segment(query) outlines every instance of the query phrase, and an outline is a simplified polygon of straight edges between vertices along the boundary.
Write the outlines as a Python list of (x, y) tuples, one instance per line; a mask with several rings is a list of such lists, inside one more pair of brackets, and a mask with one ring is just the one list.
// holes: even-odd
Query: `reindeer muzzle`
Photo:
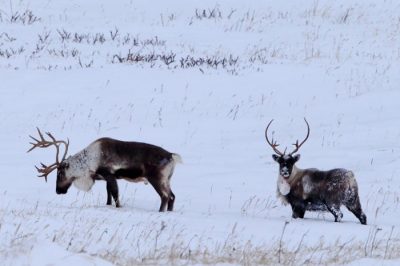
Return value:
[(66, 194), (68, 190), (68, 188), (58, 188), (57, 186), (56, 191), (56, 193), (59, 194)]
[(56, 189), (56, 193), (59, 194), (66, 194), (68, 190), (71, 185), (72, 184), (66, 181), (60, 181), (62, 182), (57, 182)]
[(290, 173), (288, 168), (287, 167), (283, 167), (280, 172), (281, 176), (285, 178), (286, 180), (290, 175)]

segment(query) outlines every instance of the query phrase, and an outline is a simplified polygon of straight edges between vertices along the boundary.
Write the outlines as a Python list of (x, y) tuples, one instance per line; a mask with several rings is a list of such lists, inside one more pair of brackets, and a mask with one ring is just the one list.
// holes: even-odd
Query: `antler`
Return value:
[(277, 148), (279, 145), (280, 144), (276, 144), (278, 143), (272, 139), (271, 142), (268, 138), (268, 131), (269, 127), (273, 121), (273, 119), (272, 119), (267, 126), (267, 127), (265, 131), (265, 135), (267, 143), (272, 147), (275, 152), (276, 153), (281, 156), (283, 156), (285, 154), (286, 150), (286, 148), (284, 152), (285, 153), (280, 152)]
[(292, 155), (298, 151), (301, 146), (305, 143), (308, 138), (310, 134), (310, 128), (308, 123), (305, 117), (304, 120), (307, 125), (307, 134), (304, 140), (299, 144), (299, 140), (295, 141), (297, 142), (293, 144), (295, 146), (295, 150), (290, 153), (290, 155)]
[[(29, 152), (38, 147), (39, 148), (46, 148), (53, 145), (56, 147), (56, 162), (48, 166), (42, 163), (39, 164), (41, 164), (41, 168), (40, 168), (36, 166), (35, 167), (40, 175), (37, 176), (40, 177), (45, 177), (46, 183), (47, 181), (47, 177), (52, 171), (56, 169), (65, 158), (68, 152), (69, 140), (65, 141), (61, 140), (56, 140), (51, 133), (47, 132), (46, 131), (46, 135), (52, 140), (50, 141), (46, 140), (38, 127), (37, 129), (40, 139), (40, 140), (31, 136), (28, 136), (36, 142), (31, 142), (29, 143), (33, 146), (26, 152)], [(60, 163), (58, 156), (59, 156), (59, 152), (60, 144), (64, 144), (65, 146), (65, 151)]]

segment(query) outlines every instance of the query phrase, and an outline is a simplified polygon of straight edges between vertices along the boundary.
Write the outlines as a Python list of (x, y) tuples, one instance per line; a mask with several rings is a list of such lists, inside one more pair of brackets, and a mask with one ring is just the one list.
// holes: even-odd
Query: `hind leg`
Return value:
[(335, 219), (335, 222), (340, 222), (343, 216), (342, 212), (340, 210), (340, 204), (333, 204), (325, 203), (326, 206), (329, 211), (331, 212)]
[(174, 194), (171, 190), (170, 188), (169, 198), (168, 205), (168, 209), (166, 210), (170, 211), (173, 211), (174, 203), (175, 199), (175, 195)]
[(358, 195), (357, 195), (354, 201), (347, 203), (346, 206), (350, 212), (351, 211), (360, 221), (360, 223), (366, 225), (367, 221), (367, 217), (366, 216), (363, 212), (361, 206)]
[(169, 191), (169, 196), (168, 207), (168, 211), (173, 211), (175, 199), (176, 198), (174, 193), (172, 191), (170, 185), (170, 180), (174, 171), (174, 167), (172, 167), (169, 174), (168, 179), (168, 181), (166, 183), (167, 186)]
[(169, 184), (168, 184), (158, 181), (149, 180), (149, 181), (159, 195), (161, 200), (161, 204), (159, 210), (161, 212), (163, 212), (167, 210), (169, 211), (173, 211), (175, 197), (174, 193), (171, 190)]
[(170, 187), (170, 179), (173, 173), (174, 169), (174, 160), (168, 162), (160, 169), (152, 173), (148, 176), (148, 180), (153, 187), (159, 195), (161, 199), (161, 203), (159, 211), (163, 212), (167, 210), (172, 211), (174, 206), (175, 196)]
[(148, 180), (153, 187), (159, 195), (161, 200), (161, 204), (159, 210), (159, 212), (163, 212), (167, 210), (167, 206), (170, 200), (170, 190), (166, 186), (165, 182), (159, 178), (148, 178)]

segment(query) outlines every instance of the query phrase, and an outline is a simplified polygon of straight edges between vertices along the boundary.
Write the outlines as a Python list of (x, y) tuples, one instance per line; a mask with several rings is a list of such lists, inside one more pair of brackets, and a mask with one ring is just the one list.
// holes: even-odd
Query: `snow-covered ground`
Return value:
[[(0, 261), (6, 265), (78, 265), (187, 264), (313, 264), (396, 265), (400, 263), (399, 181), (400, 147), (399, 105), (400, 93), (400, 3), (396, 1), (354, 0), (324, 1), (222, 1), (214, 0), (192, 1), (110, 1), (0, 0), (0, 205)], [(174, 213), (157, 213), (160, 199), (151, 186), (119, 181), (122, 209), (106, 206), (106, 183), (99, 181), (88, 194), (71, 187), (67, 195), (60, 196), (55, 194), (55, 174), (50, 175), (48, 184), (36, 177), (35, 165), (40, 162), (51, 163), (54, 159), (54, 149), (26, 152), (29, 148), (29, 135), (35, 134), (36, 127), (52, 132), (56, 137), (70, 140), (70, 154), (78, 152), (92, 141), (103, 136), (155, 144), (182, 156), (184, 163), (177, 166), (172, 181), (172, 188), (177, 198)], [(300, 168), (315, 167), (323, 169), (342, 167), (354, 170), (358, 181), (362, 206), (368, 218), (368, 225), (364, 226), (346, 209), (342, 223), (334, 223), (332, 214), (307, 212), (304, 220), (291, 220), (291, 210), (276, 198), (277, 165), (271, 158), (272, 150), (266, 143), (264, 135), (265, 125), (274, 117), (274, 136), (284, 146), (304, 137), (306, 130), (302, 117), (307, 117), (311, 127), (311, 135), (300, 151), (302, 157), (298, 164)]]

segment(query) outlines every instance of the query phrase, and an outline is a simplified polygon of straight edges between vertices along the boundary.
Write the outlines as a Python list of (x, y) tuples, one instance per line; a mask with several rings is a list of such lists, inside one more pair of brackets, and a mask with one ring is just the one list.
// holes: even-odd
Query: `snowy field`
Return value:
[[(400, 143), (400, 87), (400, 5), (398, 1), (353, 0), (325, 1), (220, 1), (216, 0), (184, 1), (84, 0), (59, 1), (53, 0), (0, 0), (0, 206), (0, 260), (2, 265), (155, 265), (159, 264), (282, 265), (348, 264), (353, 265), (400, 265)], [(50, 175), (47, 183), (36, 176), (35, 164), (54, 162), (54, 149), (26, 152), (29, 148), (29, 135), (34, 135), (37, 127), (51, 132), (58, 138), (70, 140), (69, 154), (75, 154), (100, 136), (155, 144), (182, 156), (184, 163), (177, 166), (171, 183), (176, 197), (175, 212), (158, 213), (160, 198), (150, 185), (119, 182), (122, 209), (106, 205), (106, 182), (98, 181), (90, 192), (85, 193), (72, 187), (66, 195), (55, 195), (55, 174)], [(264, 132), (267, 123), (274, 117), (273, 129), (275, 137), (284, 147), (303, 137), (307, 131), (302, 117), (308, 118), (312, 134), (300, 151), (302, 157), (298, 164), (300, 168), (316, 167), (323, 169), (341, 167), (353, 170), (358, 181), (361, 203), (369, 222), (365, 227), (343, 207), (344, 220), (336, 224), (330, 213), (307, 213), (304, 220), (291, 219), (291, 209), (276, 198), (277, 165), (271, 158), (272, 150), (265, 141)]]

